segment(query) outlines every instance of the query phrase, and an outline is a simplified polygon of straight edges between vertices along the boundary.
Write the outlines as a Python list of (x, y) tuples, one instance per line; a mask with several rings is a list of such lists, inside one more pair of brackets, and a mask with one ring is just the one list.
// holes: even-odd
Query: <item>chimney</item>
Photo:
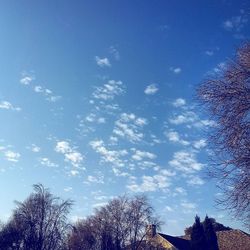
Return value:
[(152, 224), (148, 225), (147, 224), (146, 230), (146, 234), (147, 238), (153, 238), (156, 234), (156, 225)]

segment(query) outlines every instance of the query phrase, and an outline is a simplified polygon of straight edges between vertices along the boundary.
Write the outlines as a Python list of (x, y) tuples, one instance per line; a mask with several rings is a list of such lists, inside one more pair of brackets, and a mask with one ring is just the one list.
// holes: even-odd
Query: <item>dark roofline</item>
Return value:
[(185, 250), (190, 249), (190, 241), (182, 238), (168, 235), (160, 233), (158, 233), (158, 234), (169, 242), (174, 246), (180, 250)]

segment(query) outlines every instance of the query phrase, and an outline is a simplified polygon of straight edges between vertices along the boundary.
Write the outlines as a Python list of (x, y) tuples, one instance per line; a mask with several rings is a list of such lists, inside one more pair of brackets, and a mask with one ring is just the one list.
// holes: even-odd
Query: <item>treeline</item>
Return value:
[[(16, 206), (11, 217), (7, 223), (0, 225), (0, 249), (3, 250), (126, 250), (150, 250), (159, 250), (164, 249), (160, 245), (156, 246), (155, 242), (146, 241), (147, 225), (154, 224), (159, 231), (162, 222), (155, 215), (154, 210), (145, 195), (128, 196), (126, 195), (115, 198), (110, 201), (105, 205), (95, 210), (94, 214), (73, 224), (69, 222), (68, 217), (70, 211), (73, 204), (73, 200), (63, 200), (51, 194), (49, 190), (45, 188), (40, 184), (34, 185), (34, 190), (24, 202), (15, 202)], [(190, 249), (195, 250), (218, 250), (216, 231), (227, 230), (231, 229), (215, 221), (215, 219), (206, 217), (204, 221), (200, 223), (200, 218), (196, 215), (195, 222), (192, 226), (185, 229), (185, 234), (190, 240)]]
[(107, 205), (97, 209), (93, 215), (79, 221), (74, 224), (70, 224), (67, 217), (73, 204), (71, 200), (64, 201), (59, 198), (54, 196), (45, 188), (40, 183), (34, 186), (34, 191), (24, 202), (16, 202), (16, 206), (9, 221), (1, 226), (0, 237), (0, 249), (5, 250), (9, 249), (18, 250), (77, 250), (85, 249), (94, 250), (115, 250), (126, 249), (136, 250), (145, 239), (146, 233), (145, 229), (147, 224), (156, 224), (159, 228), (160, 222), (154, 216), (154, 210), (144, 195), (140, 195), (129, 197), (125, 195), (111, 200)]

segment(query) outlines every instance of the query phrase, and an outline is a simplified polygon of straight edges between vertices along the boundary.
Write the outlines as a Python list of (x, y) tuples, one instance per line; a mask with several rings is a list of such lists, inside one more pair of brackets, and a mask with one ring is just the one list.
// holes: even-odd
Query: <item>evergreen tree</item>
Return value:
[(191, 249), (194, 250), (206, 250), (207, 248), (206, 240), (204, 232), (203, 226), (200, 221), (200, 218), (196, 215), (195, 219), (195, 223), (193, 224), (191, 236)]
[(207, 250), (216, 250), (220, 249), (218, 247), (217, 238), (212, 222), (211, 218), (210, 218), (207, 216), (206, 216), (204, 221), (203, 224), (205, 236), (207, 244)]

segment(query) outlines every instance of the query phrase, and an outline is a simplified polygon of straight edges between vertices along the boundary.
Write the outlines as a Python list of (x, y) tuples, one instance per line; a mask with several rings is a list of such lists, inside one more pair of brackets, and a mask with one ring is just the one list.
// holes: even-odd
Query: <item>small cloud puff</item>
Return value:
[(186, 100), (182, 98), (178, 98), (172, 103), (174, 107), (181, 107), (185, 105), (186, 104)]
[(111, 67), (111, 65), (108, 58), (101, 58), (97, 56), (96, 55), (95, 59), (98, 66), (103, 67)]
[(148, 85), (144, 91), (145, 94), (148, 95), (153, 95), (157, 93), (159, 89), (158, 88), (156, 84), (150, 84), (152, 85)]
[(96, 99), (105, 100), (113, 100), (116, 96), (123, 95), (121, 94), (125, 93), (125, 88), (122, 82), (121, 81), (109, 80), (108, 83), (107, 83), (100, 87), (96, 87), (96, 89), (93, 93), (93, 97)]
[(174, 153), (173, 159), (169, 161), (169, 165), (177, 170), (187, 174), (193, 173), (201, 170), (204, 166), (205, 165), (197, 161), (194, 153), (187, 151), (182, 150), (184, 151), (179, 151)]
[(10, 102), (6, 101), (1, 101), (0, 104), (0, 109), (3, 109), (17, 111), (21, 111), (21, 108), (20, 107), (16, 107), (11, 104)]
[(177, 68), (171, 67), (169, 68), (170, 70), (171, 71), (175, 74), (180, 74), (182, 70), (180, 67), (175, 67)]
[(126, 139), (132, 143), (135, 143), (140, 141), (143, 139), (144, 135), (141, 131), (143, 127), (143, 126), (147, 124), (147, 120), (145, 118), (137, 117), (135, 114), (131, 113), (130, 114), (126, 113), (122, 113), (120, 117), (120, 119), (115, 122), (115, 127), (113, 131), (113, 132), (115, 135)]
[(190, 144), (188, 141), (181, 139), (179, 133), (175, 131), (168, 131), (170, 132), (166, 132), (165, 135), (169, 140), (169, 141), (179, 143), (184, 146), (186, 146)]
[(22, 76), (20, 80), (20, 83), (24, 85), (30, 85), (30, 84), (35, 78), (35, 77), (31, 75), (26, 73), (22, 73)]
[(56, 152), (61, 153), (64, 155), (65, 159), (66, 162), (70, 162), (74, 167), (79, 167), (82, 162), (84, 158), (84, 156), (73, 147), (71, 147), (67, 141), (59, 141), (56, 146), (55, 149)]
[(16, 152), (9, 150), (5, 151), (4, 153), (6, 160), (13, 162), (18, 162), (21, 155), (19, 155), (21, 154)]

